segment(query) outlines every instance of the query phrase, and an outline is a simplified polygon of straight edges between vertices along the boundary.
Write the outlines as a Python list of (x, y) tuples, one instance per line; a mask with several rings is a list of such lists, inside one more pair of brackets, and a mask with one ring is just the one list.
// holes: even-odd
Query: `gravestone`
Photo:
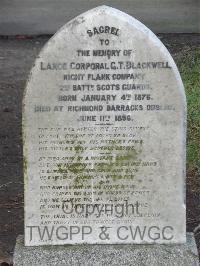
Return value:
[(185, 243), (185, 205), (184, 201), (185, 167), (185, 135), (186, 109), (184, 89), (174, 61), (162, 43), (143, 25), (129, 16), (111, 8), (102, 7), (93, 10), (69, 22), (48, 42), (39, 55), (31, 72), (24, 97), (23, 126), (25, 173), (25, 245), (31, 245), (89, 243), (113, 243)]
[[(166, 255), (159, 244), (177, 244), (175, 252), (175, 245), (168, 248), (176, 253), (188, 244), (180, 245), (186, 242), (185, 221), (185, 148), (186, 122), (186, 106), (184, 88), (177, 68), (168, 51), (154, 34), (142, 24), (128, 15), (110, 7), (102, 6), (89, 11), (69, 22), (50, 39), (39, 55), (31, 72), (27, 85), (24, 98), (23, 116), (24, 164), (25, 201), (25, 246), (36, 246), (74, 244), (94, 244), (90, 246), (79, 245), (79, 249), (68, 246), (68, 257), (61, 265), (76, 265), (69, 261), (77, 251), (81, 259), (88, 261), (84, 254), (94, 253), (102, 263), (104, 249), (95, 244), (126, 244), (116, 254), (135, 252), (134, 259), (139, 260), (138, 249), (143, 251), (145, 257), (147, 244), (153, 244), (150, 264), (156, 266), (154, 250), (161, 249), (160, 255), (156, 259), (162, 261), (161, 257)], [(60, 248), (53, 247), (49, 250), (44, 247), (22, 248), (19, 240), (15, 254), (20, 250), (28, 255), (28, 260), (33, 256), (39, 258), (45, 254), (46, 258), (55, 251), (54, 258), (66, 256)], [(116, 245), (109, 245), (106, 249), (108, 257), (113, 256)], [(187, 258), (190, 248), (182, 255)], [(127, 244), (145, 244), (137, 247)], [(21, 257), (15, 256), (17, 262)], [(175, 254), (172, 258), (176, 264)]]

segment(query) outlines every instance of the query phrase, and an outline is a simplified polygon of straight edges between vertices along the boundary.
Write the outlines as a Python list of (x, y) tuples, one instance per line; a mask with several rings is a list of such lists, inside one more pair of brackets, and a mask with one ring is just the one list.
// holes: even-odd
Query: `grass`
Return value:
[(195, 185), (197, 190), (200, 194), (200, 185), (199, 187), (200, 179), (200, 48), (191, 49), (186, 50), (181, 52), (181, 54), (177, 60), (177, 64), (185, 87), (187, 100), (187, 134), (187, 176), (193, 176), (194, 178), (192, 182), (194, 187)]

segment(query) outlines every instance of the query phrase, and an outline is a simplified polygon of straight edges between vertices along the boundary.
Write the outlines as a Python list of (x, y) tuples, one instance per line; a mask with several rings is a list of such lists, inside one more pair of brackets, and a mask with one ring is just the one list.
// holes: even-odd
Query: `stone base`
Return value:
[(45, 266), (61, 266), (86, 265), (91, 266), (96, 265), (101, 266), (112, 265), (139, 266), (137, 265), (150, 266), (197, 266), (199, 265), (196, 245), (194, 237), (192, 233), (187, 233), (187, 243), (178, 245), (120, 245), (76, 245), (54, 246), (25, 247), (24, 245), (23, 236), (18, 236), (14, 254), (14, 266), (36, 266), (40, 265)]

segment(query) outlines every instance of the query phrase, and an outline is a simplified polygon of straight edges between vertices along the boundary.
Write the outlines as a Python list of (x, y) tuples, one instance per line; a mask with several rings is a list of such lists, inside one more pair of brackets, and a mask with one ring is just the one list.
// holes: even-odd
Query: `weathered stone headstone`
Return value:
[(32, 70), (27, 86), (24, 100), (23, 121), (25, 198), (25, 246), (42, 245), (55, 245), (81, 243), (99, 243), (104, 244), (127, 243), (184, 243), (186, 238), (185, 227), (185, 190), (185, 143), (186, 107), (184, 90), (178, 70), (168, 51), (154, 34), (137, 20), (115, 9), (104, 6), (92, 10), (67, 23), (45, 46), (38, 57)]

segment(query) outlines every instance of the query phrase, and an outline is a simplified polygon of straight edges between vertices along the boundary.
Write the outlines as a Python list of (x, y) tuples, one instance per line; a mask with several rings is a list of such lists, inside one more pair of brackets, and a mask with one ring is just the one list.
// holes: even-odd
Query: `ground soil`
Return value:
[[(16, 36), (11, 38), (1, 37), (0, 40), (0, 263), (4, 261), (11, 263), (12, 256), (17, 234), (23, 234), (23, 179), (22, 156), (22, 136), (21, 125), (22, 101), (23, 93), (28, 74), (35, 59), (42, 46), (47, 42), (50, 36), (33, 37), (21, 36)], [(198, 229), (200, 222), (200, 196), (195, 191), (195, 179), (200, 177), (196, 176), (196, 169), (189, 169), (187, 172), (187, 231), (194, 232), (199, 249), (200, 249), (200, 228)], [(198, 46), (200, 42), (199, 36), (194, 34), (161, 34), (158, 36), (169, 50), (176, 61), (179, 60), (179, 55), (182, 55), (184, 50), (192, 49)]]

